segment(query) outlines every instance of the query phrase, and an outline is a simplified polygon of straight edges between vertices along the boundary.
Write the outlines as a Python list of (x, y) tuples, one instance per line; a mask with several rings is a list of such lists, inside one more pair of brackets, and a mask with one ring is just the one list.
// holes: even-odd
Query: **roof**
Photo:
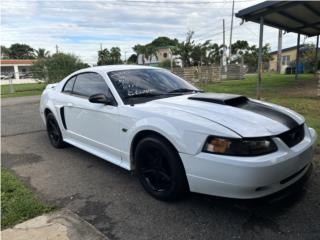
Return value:
[(315, 36), (320, 34), (320, 1), (266, 1), (239, 11), (236, 16), (246, 21), (250, 21), (259, 23), (262, 16), (264, 19), (264, 25), (270, 26), (290, 32), (298, 33), (303, 34), (309, 36)]
[(107, 65), (91, 67), (82, 69), (77, 71), (77, 73), (84, 72), (92, 71), (101, 72), (119, 71), (124, 70), (141, 69), (159, 69), (161, 68), (147, 66), (143, 65), (138, 65), (124, 64), (122, 65)]
[[(283, 48), (281, 51), (283, 52), (292, 50), (296, 50), (297, 48), (297, 46), (293, 46), (291, 47)], [(278, 50), (277, 50), (270, 52), (270, 54), (274, 54), (278, 52)], [(305, 46), (303, 43), (301, 46), (300, 44), (300, 49), (304, 48)]]
[(24, 59), (0, 59), (0, 64), (34, 64), (32, 63), (36, 60)]

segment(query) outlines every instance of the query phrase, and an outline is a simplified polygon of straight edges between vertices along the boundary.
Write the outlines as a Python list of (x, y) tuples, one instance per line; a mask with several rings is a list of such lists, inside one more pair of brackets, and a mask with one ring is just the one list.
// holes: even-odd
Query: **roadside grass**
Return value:
[(1, 168), (1, 229), (5, 228), (10, 227), (16, 224), (50, 211), (53, 210), (53, 207), (48, 206), (40, 202), (30, 190), (19, 180), (11, 173), (7, 170)]
[(14, 93), (10, 93), (10, 85), (1, 85), (1, 98), (14, 97), (24, 96), (28, 96), (41, 95), (41, 94), (44, 89), (46, 85), (45, 83), (27, 83), (25, 84), (15, 84), (13, 85), (14, 91)]
[[(319, 136), (320, 133), (320, 99), (317, 95), (317, 78), (312, 74), (304, 74), (300, 76), (298, 81), (295, 80), (294, 75), (265, 74), (262, 81), (262, 89), (261, 94), (262, 100), (267, 101), (287, 107), (299, 113), (305, 117), (308, 126), (313, 127), (317, 132)], [(241, 94), (252, 98), (256, 98), (256, 75), (247, 75), (245, 79), (241, 80), (225, 81), (216, 83), (204, 84), (200, 83), (196, 85), (202, 89), (209, 92), (219, 92)], [(318, 147), (320, 147), (320, 136), (318, 139)]]

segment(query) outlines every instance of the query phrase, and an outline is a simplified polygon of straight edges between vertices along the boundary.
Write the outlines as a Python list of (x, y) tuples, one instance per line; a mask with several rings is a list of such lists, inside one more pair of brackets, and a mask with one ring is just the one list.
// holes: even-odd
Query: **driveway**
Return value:
[(74, 147), (59, 150), (54, 148), (50, 145), (45, 131), (40, 119), (38, 98), (25, 98), (7, 99), (2, 104), (2, 165), (12, 170), (37, 193), (40, 198), (47, 202), (70, 209), (92, 224), (111, 239), (135, 240), (144, 239), (299, 239), (315, 239), (320, 237), (320, 159), (318, 154), (312, 175), (307, 182), (295, 185), (288, 190), (264, 199), (251, 201), (247, 200), (235, 200), (196, 194), (191, 194), (185, 200), (173, 203), (166, 203), (155, 200), (143, 191), (135, 175)]

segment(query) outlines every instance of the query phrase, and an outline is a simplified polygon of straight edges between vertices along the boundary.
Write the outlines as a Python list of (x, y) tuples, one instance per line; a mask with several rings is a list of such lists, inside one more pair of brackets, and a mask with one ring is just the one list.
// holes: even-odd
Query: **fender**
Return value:
[(45, 109), (49, 109), (54, 115), (59, 125), (60, 131), (61, 129), (62, 135), (65, 131), (65, 130), (62, 123), (60, 113), (60, 109), (62, 105), (56, 105), (50, 100), (49, 95), (51, 95), (48, 89), (46, 93), (42, 95), (40, 106), (40, 111), (42, 119), (45, 125), (46, 125), (45, 113)]
[[(131, 149), (134, 138), (139, 132), (146, 131), (153, 131), (161, 135), (169, 141), (176, 149), (180, 153), (184, 153), (190, 155), (194, 155), (200, 152), (207, 137), (208, 132), (217, 133), (218, 136), (222, 132), (227, 133), (234, 137), (239, 137), (239, 136), (220, 125), (210, 122), (210, 128), (209, 126), (203, 127), (198, 128), (197, 131), (191, 130), (183, 130), (184, 128), (177, 129), (170, 121), (155, 117), (150, 117), (139, 120), (132, 126), (130, 128), (127, 133), (128, 135), (124, 144), (123, 159), (124, 164), (129, 165), (129, 168), (132, 169), (131, 163), (132, 163)], [(211, 130), (215, 129), (216, 132)], [(193, 129), (190, 125), (190, 129)], [(204, 119), (204, 121), (209, 121)]]

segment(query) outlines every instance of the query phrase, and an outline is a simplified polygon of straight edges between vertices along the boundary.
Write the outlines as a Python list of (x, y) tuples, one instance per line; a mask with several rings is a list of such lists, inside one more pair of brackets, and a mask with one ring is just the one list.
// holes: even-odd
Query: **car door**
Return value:
[(69, 98), (64, 109), (64, 116), (68, 134), (68, 136), (72, 136), (73, 139), (83, 144), (83, 148), (99, 156), (103, 155), (108, 160), (117, 164), (121, 163), (121, 153), (120, 132), (118, 120), (118, 109), (115, 99), (113, 105), (107, 105), (99, 103), (92, 103), (88, 100), (91, 95), (101, 93), (106, 95), (110, 98), (114, 99), (104, 79), (100, 74), (92, 72), (78, 74), (73, 85), (72, 93)]

